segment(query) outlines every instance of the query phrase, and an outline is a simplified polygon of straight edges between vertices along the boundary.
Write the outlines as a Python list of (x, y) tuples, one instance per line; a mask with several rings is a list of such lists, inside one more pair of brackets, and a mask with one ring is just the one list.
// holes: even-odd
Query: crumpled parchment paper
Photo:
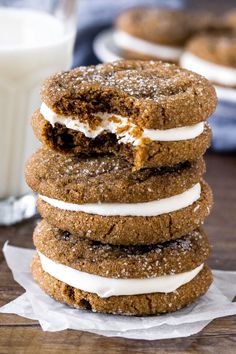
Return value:
[(6, 243), (3, 250), (7, 263), (12, 272), (14, 279), (26, 290), (24, 294), (0, 308), (0, 312), (5, 313), (13, 313), (34, 320), (38, 320), (41, 326), (44, 331), (60, 331), (66, 329), (75, 329), (94, 333), (106, 336), (117, 336), (127, 338), (152, 340), (182, 337), (186, 337), (199, 332), (210, 322), (216, 318), (236, 314), (236, 303), (231, 302), (236, 293), (236, 272), (213, 270), (214, 281), (207, 294), (193, 304), (175, 313), (157, 316), (143, 317), (132, 317), (109, 315), (94, 313), (89, 311), (74, 309), (57, 302), (44, 293), (35, 282), (32, 277), (30, 270), (31, 259), (35, 251), (11, 246)]

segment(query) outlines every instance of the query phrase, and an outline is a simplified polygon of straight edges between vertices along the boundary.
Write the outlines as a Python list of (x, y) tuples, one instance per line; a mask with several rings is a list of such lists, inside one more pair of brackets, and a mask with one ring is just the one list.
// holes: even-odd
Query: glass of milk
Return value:
[(27, 193), (28, 189), (24, 181), (24, 161), (29, 157), (39, 144), (33, 134), (30, 122), (32, 113), (40, 106), (40, 87), (44, 79), (54, 72), (70, 69), (72, 62), (72, 56), (76, 25), (76, 0), (40, 0), (36, 1), (12, 0), (0, 0), (0, 128), (0, 200), (12, 196), (18, 197)]

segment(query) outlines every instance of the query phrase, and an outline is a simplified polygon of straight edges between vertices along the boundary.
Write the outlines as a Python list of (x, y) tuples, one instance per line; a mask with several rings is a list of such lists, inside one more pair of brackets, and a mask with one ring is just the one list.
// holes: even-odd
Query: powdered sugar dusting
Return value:
[(178, 67), (172, 64), (153, 61), (148, 61), (144, 62), (140, 61), (118, 61), (106, 65), (102, 64), (96, 66), (84, 67), (80, 67), (69, 72), (62, 72), (55, 75), (49, 87), (47, 81), (42, 90), (46, 90), (48, 95), (55, 95), (55, 91), (62, 93), (69, 90), (72, 94), (78, 90), (82, 91), (87, 89), (89, 84), (98, 85), (105, 88), (115, 88), (128, 94), (129, 96), (146, 100), (153, 100), (157, 102), (161, 101), (164, 97), (170, 97), (184, 92), (198, 83), (199, 84), (205, 86), (205, 79), (199, 75)]

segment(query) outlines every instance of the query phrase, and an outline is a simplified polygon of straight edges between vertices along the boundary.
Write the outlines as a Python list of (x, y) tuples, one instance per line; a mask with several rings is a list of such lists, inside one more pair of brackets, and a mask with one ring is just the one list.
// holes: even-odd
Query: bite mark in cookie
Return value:
[[(193, 134), (198, 134), (204, 126), (203, 132), (192, 139), (172, 141), (155, 141), (148, 138), (141, 137), (142, 133), (142, 129), (134, 129), (135, 139), (129, 137), (129, 127), (125, 125), (121, 140), (125, 137), (131, 142), (125, 143), (118, 140), (115, 134), (105, 131), (94, 138), (87, 138), (84, 133), (67, 127), (59, 123), (55, 123), (54, 127), (47, 121), (43, 117), (39, 112), (35, 112), (32, 122), (33, 128), (36, 135), (43, 144), (53, 150), (67, 156), (74, 156), (110, 154), (126, 159), (133, 165), (135, 170), (143, 168), (169, 166), (174, 165), (189, 160), (194, 160), (202, 156), (210, 144), (211, 136), (211, 130), (207, 124), (198, 123), (193, 130), (187, 127), (183, 128), (175, 128)], [(132, 143), (138, 137), (140, 144), (136, 146)]]
[[(177, 150), (181, 149), (185, 160), (191, 158), (190, 154), (185, 158), (184, 153), (186, 141), (195, 157), (203, 153), (209, 144), (209, 134), (204, 122), (214, 110), (216, 103), (216, 97), (213, 87), (203, 77), (170, 64), (151, 61), (120, 61), (109, 64), (103, 64), (86, 68), (82, 67), (67, 72), (56, 74), (45, 81), (42, 91), (42, 102), (41, 113), (36, 112), (33, 118), (33, 127), (38, 138), (46, 145), (58, 151), (70, 154), (113, 153), (126, 158), (134, 164), (136, 168), (166, 164), (171, 164), (180, 162), (175, 155), (172, 161), (161, 161), (163, 156), (159, 156), (155, 159), (153, 155), (166, 149), (171, 149), (173, 156), (177, 144)], [(201, 146), (200, 152), (197, 146)]]

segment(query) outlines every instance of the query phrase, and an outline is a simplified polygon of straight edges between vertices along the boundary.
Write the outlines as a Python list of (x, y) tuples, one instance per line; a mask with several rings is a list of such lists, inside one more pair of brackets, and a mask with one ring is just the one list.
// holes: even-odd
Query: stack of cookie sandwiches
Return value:
[(42, 107), (33, 115), (33, 128), (43, 147), (31, 157), (26, 166), (26, 181), (38, 195), (38, 209), (44, 220), (35, 229), (33, 237), (37, 253), (33, 260), (32, 269), (34, 278), (45, 292), (57, 300), (72, 306), (97, 312), (130, 315), (151, 315), (175, 311), (191, 303), (206, 292), (212, 281), (211, 271), (206, 264), (210, 249), (210, 245), (202, 225), (212, 206), (212, 192), (203, 178), (205, 166), (202, 156), (210, 143), (211, 133), (206, 121), (215, 109), (216, 99), (214, 88), (204, 77), (171, 64), (151, 61), (118, 61), (111, 64), (77, 68), (73, 70), (56, 74), (45, 81), (42, 90)]

